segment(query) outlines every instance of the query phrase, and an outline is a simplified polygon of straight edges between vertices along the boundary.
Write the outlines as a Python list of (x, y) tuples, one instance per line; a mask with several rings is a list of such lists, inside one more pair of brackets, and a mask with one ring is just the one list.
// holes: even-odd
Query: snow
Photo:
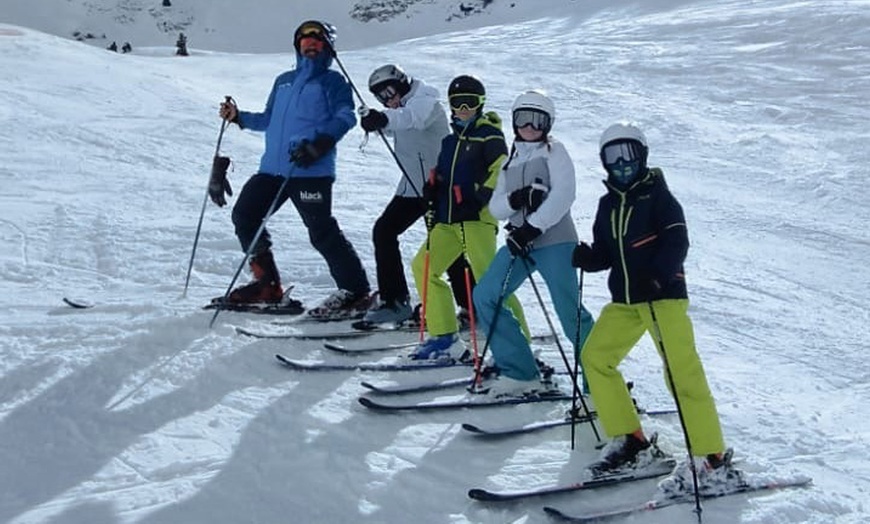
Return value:
[[(282, 368), (272, 356), (276, 351), (300, 359), (351, 359), (324, 351), (317, 341), (256, 340), (234, 334), (234, 326), (264, 329), (264, 318), (223, 312), (212, 330), (202, 304), (224, 291), (241, 259), (227, 208), (207, 207), (188, 295), (181, 294), (219, 127), (217, 105), (229, 93), (247, 110), (261, 108), (274, 77), (294, 62), (267, 34), (244, 33), (254, 46), (270, 47), (270, 54), (242, 54), (243, 48), (207, 50), (191, 37), (191, 57), (175, 58), (170, 44), (136, 45), (132, 54), (117, 54), (18, 25), (0, 23), (0, 159), (0, 349), (0, 523), (131, 523), (196, 522), (545, 523), (544, 503), (576, 513), (648, 499), (654, 483), (503, 505), (482, 505), (465, 497), (472, 486), (500, 490), (575, 482), (596, 452), (589, 426), (578, 426), (575, 451), (567, 428), (486, 443), (461, 433), (462, 421), (493, 427), (560, 416), (566, 405), (393, 415), (366, 412), (356, 401), (362, 380), (408, 382), (459, 376), (458, 370), (399, 373), (299, 373)], [(633, 4), (582, 3), (502, 21), (467, 33), (421, 15), (417, 40), (392, 42), (389, 35), (349, 23), (339, 57), (362, 92), (371, 69), (391, 60), (443, 90), (454, 75), (474, 71), (488, 85), (488, 107), (505, 116), (515, 95), (529, 87), (545, 87), (557, 102), (556, 132), (571, 153), (579, 177), (573, 214), (582, 238), (588, 239), (601, 186), (596, 143), (603, 128), (622, 116), (637, 120), (648, 134), (652, 163), (664, 168), (671, 188), (685, 206), (692, 243), (687, 266), (697, 340), (727, 437), (746, 471), (785, 476), (797, 471), (814, 477), (810, 488), (706, 502), (704, 523), (867, 522), (870, 484), (867, 344), (870, 312), (867, 308), (870, 210), (865, 203), (870, 80), (870, 1), (678, 1)], [(375, 280), (370, 228), (391, 195), (399, 173), (379, 139), (359, 149), (364, 133), (357, 127), (341, 142), (334, 212)], [(299, 296), (312, 303), (330, 293), (333, 283), (290, 206), (271, 221), (279, 265)], [(643, 407), (671, 406), (652, 343), (645, 339), (622, 366)], [(230, 178), (236, 192), (258, 165), (263, 136), (229, 128), (221, 149), (235, 161)], [(660, 432), (664, 448), (681, 455), (683, 447), (678, 419), (673, 416), (645, 420), (645, 430)], [(584, 299), (595, 315), (608, 300), (603, 273), (585, 276)], [(689, 506), (681, 506), (638, 517), (629, 522), (697, 522)], [(548, 329), (529, 285), (519, 292), (535, 333)], [(403, 236), (402, 249), (409, 260), (426, 235), (420, 224)], [(90, 310), (75, 310), (60, 302), (64, 295), (96, 304)], [(557, 349), (540, 345), (544, 359), (561, 367)], [(397, 333), (370, 338), (395, 343), (412, 337)], [(18, 21), (26, 8), (14, 1), (8, 13)], [(493, 16), (484, 15), (462, 23), (492, 24)], [(444, 4), (422, 2), (419, 9), (444, 9)]]

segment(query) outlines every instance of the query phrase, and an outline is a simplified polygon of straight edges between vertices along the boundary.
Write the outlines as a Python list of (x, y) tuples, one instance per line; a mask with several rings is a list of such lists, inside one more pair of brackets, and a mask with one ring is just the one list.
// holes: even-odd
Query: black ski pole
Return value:
[[(200, 235), (205, 211), (209, 197), (209, 192), (208, 187), (210, 183), (210, 178), (207, 184), (207, 188), (204, 196), (197, 226), (185, 282), (182, 298), (186, 298), (193, 265)], [(222, 119), (218, 138), (213, 159), (213, 167), (214, 161), (218, 158), (223, 135), (228, 124), (226, 119)], [(232, 103), (232, 96), (225, 96), (227, 103)]]
[(685, 441), (687, 450), (689, 463), (693, 479), (695, 502), (695, 511), (700, 522), (702, 509), (700, 502), (700, 498), (697, 473), (694, 460), (691, 444), (680, 403), (678, 392), (674, 382), (661, 332), (654, 309), (653, 302), (649, 300), (648, 305), (652, 320), (653, 328), (653, 336), (661, 354), (670, 388), (672, 392), (677, 410), (681, 427)]
[(510, 281), (513, 268), (516, 257), (512, 256), (503, 279), (499, 296), (496, 302), (493, 317), (488, 330), (485, 344), (483, 349), (480, 353), (479, 360), (480, 365), (475, 367), (475, 373), (472, 380), (471, 387), (479, 384), (483, 376), (483, 363), (487, 352), (489, 348), (491, 339), (495, 331), (496, 324), (501, 312), (502, 307), (506, 296), (506, 291)]
[[(279, 199), (287, 185), (294, 170), (291, 163), (291, 169), (287, 176), (282, 183), (271, 203), (252, 241), (245, 252), (245, 254), (237, 268), (221, 300), (221, 303), (226, 303), (234, 285), (241, 273), (245, 265), (263, 232), (267, 223), (275, 211)], [(217, 307), (209, 323), (209, 328), (212, 328), (218, 316), (222, 309), (221, 307)]]
[[(581, 267), (579, 276), (578, 291), (577, 316), (577, 324), (574, 341), (575, 356), (574, 365), (574, 377), (579, 377), (579, 366), (581, 350), (580, 342), (582, 311), (583, 288), (584, 280), (584, 272)], [(575, 449), (575, 445), (577, 402), (578, 391), (575, 389), (572, 393), (572, 402), (571, 415), (572, 419), (571, 432), (571, 450)]]
[[(400, 169), (404, 177), (414, 191), (418, 199), (422, 196), (420, 191), (413, 182), (384, 134), (382, 130), (378, 130), (377, 132), (387, 148), (396, 163)], [(361, 104), (365, 105), (365, 102), (350, 76), (340, 60), (335, 50), (333, 48), (333, 57), (350, 85), (353, 91), (358, 98)]]
[(547, 311), (540, 292), (531, 271), (527, 257), (520, 256), (519, 258), (522, 260), (530, 282), (555, 341), (573, 385), (573, 391), (572, 395), (578, 396), (589, 423), (598, 442), (602, 441), (590, 411), (580, 391), (576, 373), (572, 373), (572, 367), (562, 346), (552, 321)]

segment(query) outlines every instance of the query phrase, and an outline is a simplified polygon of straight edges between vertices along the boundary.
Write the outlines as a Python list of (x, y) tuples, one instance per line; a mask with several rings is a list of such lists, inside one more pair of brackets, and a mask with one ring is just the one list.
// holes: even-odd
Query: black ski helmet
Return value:
[(448, 96), (452, 96), (456, 94), (474, 94), (482, 96), (486, 95), (484, 86), (480, 80), (474, 76), (468, 75), (459, 75), (450, 82), (448, 90)]
[(320, 39), (334, 52), (335, 47), (336, 31), (335, 27), (331, 23), (315, 20), (308, 20), (298, 26), (294, 34), (294, 47), (297, 53), (300, 53), (299, 42), (302, 37), (310, 35)]

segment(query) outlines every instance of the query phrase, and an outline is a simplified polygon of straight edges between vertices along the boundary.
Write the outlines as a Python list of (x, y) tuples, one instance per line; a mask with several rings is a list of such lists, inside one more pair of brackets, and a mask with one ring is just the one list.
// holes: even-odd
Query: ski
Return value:
[(209, 310), (219, 309), (225, 311), (247, 313), (267, 315), (276, 315), (297, 316), (302, 314), (305, 310), (299, 306), (294, 304), (270, 303), (238, 304), (232, 303), (213, 302), (205, 305), (202, 309)]
[(373, 333), (354, 331), (338, 331), (318, 333), (306, 332), (286, 332), (274, 333), (262, 331), (256, 331), (237, 326), (235, 329), (238, 334), (255, 338), (266, 339), (284, 339), (307, 340), (322, 340), (337, 339), (356, 338), (368, 336)]
[(503, 502), (535, 497), (539, 497), (592, 489), (659, 477), (671, 473), (677, 462), (672, 458), (663, 458), (639, 470), (603, 476), (571, 484), (508, 492), (497, 492), (476, 488), (468, 491), (468, 496), (472, 499), (484, 502)]
[(453, 361), (418, 361), (418, 363), (354, 363), (348, 364), (320, 362), (307, 362), (290, 359), (280, 354), (274, 355), (281, 363), (290, 368), (302, 371), (382, 371), (386, 372), (395, 371), (411, 371), (453, 367), (456, 366), (465, 366), (465, 364), (457, 363)]
[(471, 385), (472, 377), (460, 377), (433, 382), (405, 385), (396, 385), (390, 386), (378, 385), (365, 381), (361, 382), (362, 386), (374, 393), (382, 395), (397, 395), (438, 390)]
[[(462, 423), (462, 429), (479, 438), (499, 438), (530, 433), (552, 428), (570, 425), (575, 422), (578, 423), (585, 423), (589, 421), (590, 417), (586, 415), (581, 415), (573, 420), (569, 418), (534, 422), (520, 426), (512, 426), (494, 429), (486, 429), (476, 425), (467, 423)], [(674, 409), (645, 410), (641, 409), (637, 412), (642, 415), (655, 416), (673, 414), (677, 411)], [(592, 419), (596, 417), (594, 410), (591, 414)]]
[[(579, 523), (588, 522), (595, 522), (622, 517), (660, 509), (678, 504), (695, 503), (694, 493), (682, 497), (653, 499), (637, 505), (586, 515), (572, 515), (553, 507), (547, 506), (543, 508), (546, 513), (558, 521)], [(711, 494), (701, 495), (704, 500), (726, 496), (770, 490), (807, 486), (812, 482), (810, 477), (799, 476), (794, 478), (774, 481), (763, 481), (751, 482), (746, 485), (738, 487), (729, 491)]]
[(420, 342), (416, 341), (415, 342), (411, 342), (391, 344), (385, 344), (374, 346), (369, 346), (357, 348), (351, 348), (344, 345), (328, 342), (324, 342), (322, 346), (326, 349), (344, 354), (350, 355), (363, 354), (383, 351), (404, 349), (416, 347)]
[(376, 411), (387, 412), (412, 411), (428, 411), (470, 408), (477, 408), (507, 406), (535, 403), (571, 400), (571, 396), (558, 393), (549, 395), (518, 397), (496, 398), (486, 398), (482, 394), (478, 400), (473, 397), (450, 401), (440, 401), (416, 403), (392, 404), (387, 404), (373, 400), (367, 397), (359, 397), (358, 402), (368, 408)]
[(78, 300), (71, 299), (67, 297), (63, 297), (62, 300), (63, 302), (73, 308), (78, 309), (89, 309), (94, 307), (94, 304)]
[[(419, 341), (395, 344), (378, 344), (364, 345), (357, 347), (350, 347), (340, 344), (330, 343), (328, 347), (325, 343), (326, 349), (349, 354), (364, 353), (402, 349), (413, 347), (419, 344)], [(404, 332), (416, 332), (416, 328), (410, 328), (400, 327), (398, 328), (381, 328), (373, 330), (358, 332), (363, 336), (368, 334), (381, 333)], [(552, 340), (552, 336), (546, 335), (533, 335), (532, 340), (538, 342), (542, 342)], [(464, 342), (469, 343), (469, 339), (463, 336)], [(332, 337), (335, 338), (357, 338), (355, 337)], [(322, 338), (330, 338), (325, 336)]]

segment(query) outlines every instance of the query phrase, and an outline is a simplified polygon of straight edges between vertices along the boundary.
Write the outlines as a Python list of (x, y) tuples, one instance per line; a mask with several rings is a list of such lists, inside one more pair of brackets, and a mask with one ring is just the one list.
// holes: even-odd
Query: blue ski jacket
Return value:
[(337, 142), (357, 123), (350, 85), (340, 73), (330, 69), (333, 59), (327, 50), (311, 60), (296, 52), (296, 69), (283, 73), (276, 78), (264, 110), (259, 113), (240, 111), (237, 119), (241, 128), (265, 132), (265, 150), (261, 158), (259, 173), (295, 178), (312, 177), (335, 177), (336, 163), (336, 152), (335, 147), (310, 166), (303, 168), (291, 163), (290, 155), (303, 140), (313, 141), (317, 135), (329, 135)]

